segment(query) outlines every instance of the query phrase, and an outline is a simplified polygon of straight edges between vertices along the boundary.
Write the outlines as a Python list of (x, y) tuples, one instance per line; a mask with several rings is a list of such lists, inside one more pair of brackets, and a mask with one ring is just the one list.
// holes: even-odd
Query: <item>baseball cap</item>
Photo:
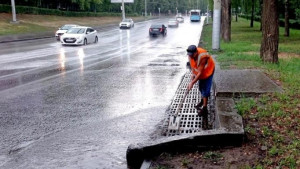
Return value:
[(186, 51), (187, 51), (187, 55), (191, 56), (192, 55), (197, 51), (197, 47), (194, 45), (190, 45)]

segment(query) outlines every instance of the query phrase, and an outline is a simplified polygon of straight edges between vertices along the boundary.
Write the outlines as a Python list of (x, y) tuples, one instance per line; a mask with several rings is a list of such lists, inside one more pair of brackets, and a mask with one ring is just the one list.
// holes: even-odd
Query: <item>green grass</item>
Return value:
[(1, 26), (0, 31), (0, 36), (4, 35), (21, 34), (31, 33), (35, 32), (36, 33), (48, 31), (53, 30), (53, 27), (52, 29), (47, 27), (37, 25), (33, 24), (25, 23), (20, 22), (19, 24), (6, 24), (5, 26)]
[[(227, 43), (221, 41), (220, 48), (222, 49), (218, 52), (211, 51), (211, 45), (212, 25), (206, 25), (202, 32), (204, 45), (203, 47), (217, 55), (217, 60), (222, 69), (258, 69), (262, 71), (273, 80), (280, 83), (284, 91), (283, 93), (271, 93), (262, 95), (257, 98), (245, 98), (239, 99), (236, 103), (236, 107), (239, 113), (246, 119), (245, 132), (253, 136), (260, 145), (267, 145), (268, 149), (266, 155), (257, 166), (252, 166), (252, 168), (298, 168), (300, 164), (300, 137), (298, 133), (300, 129), (299, 125), (300, 121), (299, 111), (300, 107), (300, 43), (300, 30), (290, 29), (290, 37), (283, 37), (284, 29), (280, 27), (279, 48), (279, 64), (263, 63), (260, 57), (260, 49), (262, 34), (259, 30), (261, 23), (255, 22), (254, 27), (250, 28), (249, 21), (239, 18), (238, 22), (232, 21), (231, 42)], [(259, 126), (255, 128), (251, 127), (252, 121), (257, 121)]]

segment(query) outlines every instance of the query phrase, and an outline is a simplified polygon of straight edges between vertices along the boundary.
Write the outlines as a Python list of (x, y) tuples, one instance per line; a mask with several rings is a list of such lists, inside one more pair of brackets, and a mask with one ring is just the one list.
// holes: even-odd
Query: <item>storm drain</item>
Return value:
[(179, 109), (178, 116), (181, 120), (180, 121), (179, 130), (172, 130), (168, 129), (169, 120), (171, 116), (175, 115), (177, 109), (184, 96), (191, 79), (191, 72), (187, 72), (184, 76), (175, 94), (174, 100), (172, 101), (168, 115), (164, 125), (166, 128), (166, 136), (171, 136), (183, 134), (188, 133), (195, 133), (204, 130), (212, 129), (214, 126), (213, 121), (214, 123), (215, 112), (213, 107), (215, 98), (213, 94), (214, 92), (214, 87), (212, 87), (211, 96), (208, 101), (208, 110), (209, 112), (207, 117), (199, 117), (197, 114), (197, 110), (193, 107), (199, 103), (201, 98), (200, 93), (198, 89), (198, 83), (195, 84), (192, 89), (188, 94), (183, 103), (183, 107)]

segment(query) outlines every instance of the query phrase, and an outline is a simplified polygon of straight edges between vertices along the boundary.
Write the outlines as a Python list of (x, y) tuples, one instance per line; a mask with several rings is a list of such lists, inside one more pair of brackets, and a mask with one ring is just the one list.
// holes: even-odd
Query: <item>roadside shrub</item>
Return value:
[[(64, 11), (57, 9), (53, 9), (41, 8), (25, 6), (16, 6), (16, 13), (19, 14), (26, 14), (45, 15), (52, 15), (61, 16), (78, 17), (82, 17), (87, 16), (92, 17), (111, 16), (121, 16), (121, 13), (117, 13), (101, 12), (96, 12), (98, 13), (92, 12), (80, 12), (68, 11)], [(10, 5), (8, 5), (0, 4), (0, 12), (5, 13), (11, 13), (12, 10)], [(136, 13), (130, 13), (132, 14), (127, 14), (127, 16), (138, 16), (138, 14)]]
[[(290, 28), (299, 29), (300, 27), (300, 19), (296, 20), (295, 19), (291, 19), (290, 18), (289, 23)], [(285, 20), (282, 18), (280, 18), (279, 21), (279, 25), (282, 27), (284, 27), (285, 24)], [(240, 14), (239, 17), (246, 18), (248, 20), (252, 17), (250, 16), (252, 15)], [(254, 21), (256, 21), (260, 22), (261, 18), (261, 16), (259, 16), (255, 15), (254, 17)], [(299, 11), (299, 18), (300, 16), (300, 9)]]

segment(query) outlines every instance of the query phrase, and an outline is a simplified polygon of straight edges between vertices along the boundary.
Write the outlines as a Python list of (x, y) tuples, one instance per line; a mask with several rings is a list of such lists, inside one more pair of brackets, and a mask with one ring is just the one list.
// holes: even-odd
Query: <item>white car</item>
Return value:
[(60, 40), (63, 46), (64, 45), (86, 45), (93, 42), (96, 43), (98, 42), (98, 38), (97, 31), (90, 27), (74, 27), (70, 29), (67, 32), (61, 36)]
[(59, 40), (60, 40), (60, 36), (61, 36), (65, 33), (71, 28), (73, 27), (77, 27), (80, 25), (70, 24), (66, 24), (68, 25), (64, 25), (57, 30), (55, 34), (56, 39)]
[(170, 19), (168, 22), (168, 26), (171, 27), (178, 27), (179, 25), (179, 24), (178, 20), (174, 19)]
[(119, 25), (120, 28), (129, 28), (134, 27), (134, 23), (132, 19), (131, 18), (127, 18), (123, 20), (122, 20)]
[(180, 23), (184, 23), (184, 18), (182, 17), (176, 17), (176, 20)]

